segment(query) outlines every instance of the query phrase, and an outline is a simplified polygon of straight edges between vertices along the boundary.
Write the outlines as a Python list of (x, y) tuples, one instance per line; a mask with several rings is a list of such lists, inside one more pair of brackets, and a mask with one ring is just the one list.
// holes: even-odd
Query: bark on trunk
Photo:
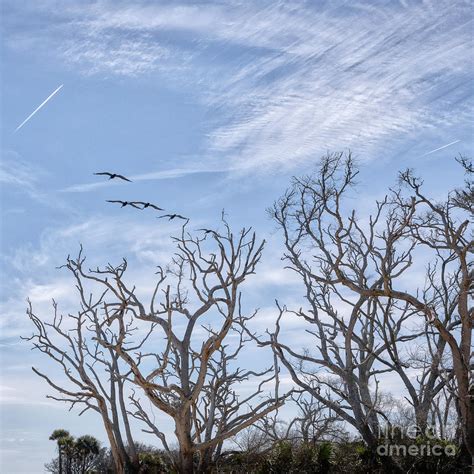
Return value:
[(367, 446), (370, 452), (370, 469), (375, 471), (377, 460), (383, 465), (384, 473), (391, 474), (401, 474), (405, 472), (391, 456), (379, 456), (377, 453), (378, 441), (370, 429), (366, 424), (365, 426), (360, 429), (360, 431), (364, 440), (367, 444)]
[(180, 474), (193, 474), (194, 472), (193, 452), (188, 450), (184, 450), (180, 449), (180, 451), (179, 470)]
[(429, 404), (425, 402), (414, 406), (415, 416), (416, 420), (416, 424), (420, 434), (425, 435), (428, 427)]
[(199, 474), (203, 474), (208, 473), (212, 462), (212, 456), (213, 450), (209, 448), (205, 450), (200, 452), (200, 458), (199, 463), (198, 470), (197, 470)]
[(59, 474), (63, 474), (63, 470), (62, 453), (62, 449), (60, 445), (59, 448)]
[(178, 466), (180, 474), (193, 474), (194, 468), (193, 457), (194, 459), (193, 443), (191, 437), (191, 412), (187, 409), (175, 418), (175, 433), (177, 437), (179, 445), (179, 464)]
[(124, 470), (127, 463), (127, 458), (126, 453), (121, 450), (117, 444), (115, 439), (113, 426), (110, 420), (106, 414), (106, 407), (102, 406), (99, 401), (99, 408), (101, 409), (101, 413), (104, 425), (110, 445), (110, 447), (115, 468), (117, 473), (124, 473)]
[(467, 412), (466, 417), (463, 428), (464, 434), (465, 443), (467, 452), (469, 453), (472, 472), (474, 473), (474, 383), (470, 388), (467, 396), (466, 404), (465, 402)]

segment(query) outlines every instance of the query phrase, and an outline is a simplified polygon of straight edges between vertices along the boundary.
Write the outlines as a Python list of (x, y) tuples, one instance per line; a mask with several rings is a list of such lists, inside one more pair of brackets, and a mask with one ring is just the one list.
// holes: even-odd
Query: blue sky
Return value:
[[(153, 214), (108, 206), (105, 199), (148, 199), (192, 218), (191, 228), (214, 223), (224, 208), (234, 226), (252, 225), (268, 243), (261, 269), (247, 290), (247, 306), (262, 308), (262, 326), (271, 321), (275, 296), (289, 303), (301, 299), (301, 290), (282, 268), (279, 236), (264, 210), (283, 192), (293, 174), (309, 173), (324, 152), (351, 149), (360, 160), (362, 171), (356, 205), (363, 209), (395, 182), (398, 169), (412, 166), (422, 175), (433, 195), (440, 196), (463, 179), (452, 158), (461, 152), (470, 156), (473, 143), (472, 39), (473, 21), (470, 1), (274, 2), (46, 1), (3, 0), (2, 4), (1, 219), (1, 291), (0, 350), (1, 364), (0, 398), (2, 402), (0, 464), (5, 472), (37, 473), (53, 455), (54, 445), (46, 439), (54, 428), (63, 427), (78, 435), (90, 431), (105, 439), (96, 418), (81, 418), (44, 399), (47, 389), (29, 368), (40, 360), (18, 338), (31, 332), (25, 314), (25, 297), (30, 296), (44, 315), (53, 296), (67, 307), (75, 305), (69, 278), (55, 268), (82, 243), (90, 259), (97, 264), (128, 256), (133, 278), (147, 287), (157, 264), (167, 262), (171, 255), (169, 237), (178, 227), (155, 219)], [(132, 177), (133, 184), (105, 183), (91, 173), (110, 169)], [(17, 132), (18, 125), (62, 83), (64, 87)]]

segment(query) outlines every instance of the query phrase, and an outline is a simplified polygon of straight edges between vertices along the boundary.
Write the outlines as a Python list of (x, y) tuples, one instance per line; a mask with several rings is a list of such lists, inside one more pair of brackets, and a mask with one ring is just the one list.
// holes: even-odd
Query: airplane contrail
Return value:
[(15, 129), (15, 133), (16, 132), (24, 126), (41, 108), (63, 87), (63, 84), (62, 84), (48, 96), (31, 114)]
[(448, 147), (461, 141), (462, 140), (458, 140), (454, 141), (445, 145), (430, 151), (420, 156), (422, 157), (426, 156), (443, 149)]

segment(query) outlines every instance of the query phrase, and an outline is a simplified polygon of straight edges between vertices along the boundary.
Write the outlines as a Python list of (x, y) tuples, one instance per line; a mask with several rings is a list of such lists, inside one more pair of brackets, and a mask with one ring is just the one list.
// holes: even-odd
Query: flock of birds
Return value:
[[(107, 202), (116, 204), (120, 204), (122, 208), (128, 206), (130, 206), (141, 210), (145, 209), (150, 208), (154, 209), (158, 211), (164, 211), (164, 209), (150, 202), (136, 201), (110, 200), (107, 200)], [(120, 179), (128, 182), (132, 182), (131, 180), (124, 176), (120, 174), (108, 172), (98, 172), (93, 175), (104, 176), (108, 176), (109, 180), (114, 179)], [(158, 216), (158, 218), (168, 218), (168, 220), (178, 219), (187, 220), (189, 219), (177, 213), (171, 214), (165, 214), (161, 216)]]

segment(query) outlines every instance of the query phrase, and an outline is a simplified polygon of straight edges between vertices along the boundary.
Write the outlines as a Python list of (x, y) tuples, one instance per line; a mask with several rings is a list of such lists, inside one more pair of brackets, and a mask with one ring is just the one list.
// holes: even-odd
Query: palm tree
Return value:
[(73, 465), (75, 454), (75, 440), (73, 436), (69, 436), (62, 438), (58, 441), (60, 444), (63, 452), (64, 458), (64, 474), (72, 474)]
[(55, 429), (51, 435), (50, 434), (49, 440), (56, 441), (57, 441), (59, 460), (59, 474), (63, 474), (62, 457), (63, 448), (64, 442), (65, 439), (70, 438), (70, 434), (67, 430), (61, 429)]
[(98, 455), (100, 451), (100, 442), (94, 437), (90, 435), (85, 435), (78, 438), (75, 443), (75, 449), (81, 474), (85, 474), (88, 467), (88, 464), (92, 461), (94, 457)]

